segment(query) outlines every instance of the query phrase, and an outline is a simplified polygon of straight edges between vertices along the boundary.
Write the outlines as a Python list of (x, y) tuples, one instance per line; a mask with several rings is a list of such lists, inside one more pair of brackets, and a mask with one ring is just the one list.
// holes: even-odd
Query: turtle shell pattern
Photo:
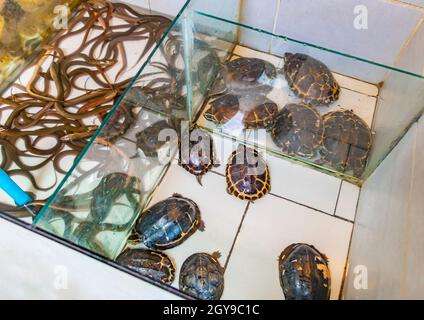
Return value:
[(179, 162), (182, 167), (190, 173), (198, 177), (203, 175), (209, 171), (214, 165), (214, 152), (213, 139), (206, 131), (196, 128), (191, 130), (189, 134), (188, 141), (183, 142), (182, 143), (180, 139), (179, 154)]
[(275, 123), (272, 129), (271, 136), (274, 143), (281, 148), (283, 152), (292, 156), (296, 155), (302, 157), (311, 158), (315, 156), (316, 152), (321, 145), (323, 137), (323, 123), (321, 115), (312, 107), (304, 104), (288, 104), (281, 110), (276, 118)]
[(119, 255), (116, 261), (121, 265), (126, 267), (142, 275), (166, 284), (172, 284), (175, 278), (175, 273), (176, 269), (174, 264), (170, 257), (161, 252), (145, 249), (138, 248), (134, 249), (128, 249)]
[(173, 128), (166, 120), (161, 120), (148, 127), (142, 131), (136, 134), (136, 141), (137, 147), (142, 150), (146, 157), (157, 157), (157, 152), (164, 144), (165, 146), (166, 141), (160, 139), (160, 134), (162, 130), (173, 130)]
[(277, 74), (275, 66), (264, 60), (256, 58), (252, 58), (240, 57), (225, 63), (221, 68), (217, 76), (217, 79), (209, 96), (213, 96), (221, 94), (242, 94), (254, 91), (257, 93), (264, 93), (269, 92), (272, 88), (272, 82), (276, 75)]
[[(228, 121), (239, 122), (241, 129), (258, 129), (262, 128), (269, 129), (273, 124), (278, 111), (278, 106), (273, 102), (260, 96), (256, 96), (255, 100), (251, 100), (250, 98), (246, 97), (241, 98), (232, 94), (227, 94), (216, 99), (211, 102), (207, 110), (205, 111), (204, 116), (207, 120), (212, 121), (215, 125), (220, 126), (225, 125)], [(241, 111), (241, 106), (240, 99), (244, 102), (248, 101), (248, 104), (253, 106), (248, 111)], [(254, 104), (256, 100), (258, 104)]]
[(340, 87), (331, 72), (325, 64), (305, 54), (295, 53), (297, 54), (286, 53), (284, 58), (285, 60), (283, 71), (289, 86), (292, 91), (307, 104), (318, 105), (328, 105), (338, 100), (340, 93)]
[(271, 187), (269, 170), (267, 165), (263, 159), (259, 154), (257, 150), (250, 148), (240, 144), (237, 149), (230, 155), (226, 169), (227, 192), (241, 200), (254, 201), (263, 197), (269, 192)]
[(330, 296), (331, 286), (330, 272), (328, 266), (328, 259), (316, 249), (312, 246), (305, 244), (292, 244), (285, 249), (281, 254), (279, 258), (279, 266), (280, 284), (283, 290), (284, 294), (286, 300), (328, 300)]
[(337, 111), (331, 112), (324, 115), (324, 135), (322, 155), (322, 160), (340, 172), (353, 171), (354, 176), (359, 177), (363, 174), (372, 144), (372, 133), (370, 128), (363, 120), (350, 110), (343, 109)]
[(146, 247), (153, 249), (163, 250), (172, 248), (182, 243), (192, 235), (198, 229), (203, 231), (204, 227), (201, 220), (199, 208), (195, 202), (178, 194), (174, 194), (173, 196), (157, 203), (141, 214), (135, 228), (137, 233)]
[(182, 266), (179, 279), (179, 285), (180, 289), (187, 294), (199, 299), (206, 300), (219, 300), (223, 294), (224, 286), (224, 278), (223, 269), (216, 258), (216, 254), (212, 255), (205, 253), (196, 253), (186, 259)]

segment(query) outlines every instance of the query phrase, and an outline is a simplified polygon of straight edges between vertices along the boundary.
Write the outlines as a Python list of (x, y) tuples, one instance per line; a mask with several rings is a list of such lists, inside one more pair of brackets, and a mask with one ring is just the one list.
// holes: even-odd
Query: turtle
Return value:
[(275, 121), (275, 118), (278, 112), (278, 105), (274, 102), (261, 95), (247, 94), (242, 97), (232, 94), (227, 94), (210, 102), (209, 106), (206, 110), (204, 114), (205, 119), (211, 121), (218, 126), (222, 126), (229, 122), (231, 122), (233, 126), (238, 126), (242, 129), (270, 129)]
[(262, 93), (266, 93), (272, 90), (272, 84), (277, 75), (276, 69), (274, 65), (262, 59), (255, 58), (239, 57), (225, 63), (220, 69), (214, 86), (209, 95), (210, 96), (220, 95), (229, 93), (234, 94), (242, 94), (251, 92)]
[(280, 283), (286, 300), (327, 300), (330, 298), (331, 284), (330, 271), (328, 265), (328, 258), (311, 245), (300, 243), (295, 243), (284, 249), (279, 258), (279, 273)]
[(169, 131), (168, 133), (164, 130), (176, 130), (165, 120), (161, 120), (141, 131), (136, 134), (136, 142), (137, 148), (141, 149), (146, 157), (153, 158), (157, 158), (158, 154), (157, 151), (168, 141), (164, 138), (169, 137)]
[(320, 161), (330, 165), (332, 167), (341, 172), (346, 172), (353, 171), (354, 177), (359, 177), (363, 174), (372, 145), (372, 132), (370, 128), (363, 119), (356, 115), (353, 111), (345, 109), (341, 109), (336, 111), (330, 112), (324, 115), (323, 120), (324, 131), (323, 138), (323, 147), (321, 150), (321, 157)]
[(126, 267), (142, 275), (165, 284), (172, 284), (175, 278), (176, 267), (175, 267), (174, 263), (170, 257), (164, 253), (157, 251), (139, 248), (127, 248), (117, 257), (116, 262), (121, 265)]
[(192, 174), (196, 176), (198, 183), (202, 186), (202, 176), (206, 173), (213, 167), (220, 166), (216, 163), (213, 140), (210, 134), (199, 128), (195, 127), (191, 130), (190, 130), (188, 135), (183, 135), (179, 140), (179, 165)]
[(271, 190), (269, 170), (267, 164), (255, 149), (239, 144), (236, 150), (232, 152), (227, 163), (226, 172), (227, 192), (241, 200), (254, 201), (259, 199), (266, 195)]
[(274, 143), (281, 148), (283, 152), (291, 156), (299, 156), (307, 158), (313, 158), (316, 154), (321, 145), (323, 138), (323, 123), (321, 115), (312, 106), (301, 103), (299, 104), (288, 104), (279, 112), (277, 116), (271, 132), (271, 136)]
[(284, 58), (285, 64), (284, 62), (283, 72), (290, 88), (296, 96), (303, 100), (306, 104), (327, 106), (339, 99), (341, 89), (333, 75), (327, 66), (320, 61), (308, 55), (299, 53), (285, 53)]
[[(136, 121), (136, 115), (133, 110), (131, 105), (124, 99), (120, 105), (114, 110), (104, 127), (100, 133), (100, 137), (108, 141), (113, 142), (124, 135), (134, 125)], [(107, 115), (102, 118), (105, 120)]]
[(205, 227), (200, 215), (200, 210), (196, 203), (192, 200), (184, 197), (180, 194), (174, 193), (172, 196), (157, 203), (141, 214), (135, 227), (135, 234), (130, 241), (137, 242), (141, 241), (144, 245), (150, 249), (155, 249), (164, 250), (172, 248), (182, 243), (195, 233), (196, 230), (204, 231)]
[(184, 262), (181, 268), (179, 279), (179, 286), (180, 290), (189, 295), (202, 300), (219, 300), (223, 294), (224, 286), (224, 269), (219, 263), (218, 258), (221, 256), (219, 252), (215, 252), (211, 255), (207, 253), (196, 253), (188, 257)]

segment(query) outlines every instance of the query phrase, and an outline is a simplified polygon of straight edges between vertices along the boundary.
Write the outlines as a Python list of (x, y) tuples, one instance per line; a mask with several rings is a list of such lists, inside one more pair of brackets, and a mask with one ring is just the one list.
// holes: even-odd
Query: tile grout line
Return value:
[(241, 220), (235, 236), (231, 247), (226, 260), (224, 267), (224, 275), (225, 273), (235, 246), (236, 242), (241, 231), (242, 226), (250, 206), (250, 202), (248, 202), (245, 209), (244, 213)]
[(338, 216), (336, 214), (339, 201), (342, 188), (343, 184), (343, 181), (341, 181), (340, 184), (337, 197), (333, 213), (334, 216)]
[(342, 280), (339, 295), (339, 300), (342, 300), (343, 296), (343, 292), (345, 287), (348, 274), (349, 262), (349, 258), (351, 250), (351, 246), (352, 244), (355, 227), (355, 223), (358, 210), (359, 206), (359, 204), (362, 192), (362, 187), (359, 192), (355, 208), (355, 214), (353, 222), (353, 224), (349, 241), (347, 254), (346, 257), (345, 265), (344, 267)]
[[(354, 223), (354, 221), (341, 217), (338, 216), (312, 207), (305, 204), (303, 204), (294, 200), (270, 192), (269, 195), (279, 198), (298, 205), (312, 210), (319, 213), (338, 219), (349, 223)], [(210, 171), (210, 172), (220, 176), (223, 177), (225, 177), (225, 175), (220, 173), (213, 170)]]

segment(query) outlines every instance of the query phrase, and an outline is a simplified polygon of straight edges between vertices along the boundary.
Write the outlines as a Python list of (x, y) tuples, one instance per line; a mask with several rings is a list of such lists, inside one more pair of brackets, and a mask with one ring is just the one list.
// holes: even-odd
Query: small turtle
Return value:
[(323, 119), (324, 127), (324, 137), (323, 142), (322, 157), (321, 161), (328, 164), (340, 172), (353, 171), (354, 176), (359, 177), (363, 174), (372, 144), (372, 132), (368, 125), (363, 120), (350, 110), (343, 109), (325, 114)]
[[(202, 184), (201, 180), (204, 174), (208, 172), (213, 167), (219, 166), (214, 157), (214, 146), (212, 137), (205, 131), (196, 127), (190, 131), (188, 135), (184, 135), (179, 141), (179, 165), (181, 166), (190, 173), (196, 176), (198, 182), (201, 186)], [(182, 140), (182, 139), (189, 140), (187, 141)]]
[(270, 175), (267, 165), (263, 159), (259, 154), (257, 150), (250, 148), (240, 144), (229, 158), (226, 170), (227, 192), (241, 200), (254, 201), (263, 197), (270, 191)]
[(218, 260), (220, 256), (220, 252), (216, 252), (211, 255), (206, 253), (197, 253), (192, 255), (186, 259), (182, 266), (179, 279), (179, 288), (184, 292), (196, 298), (204, 300), (219, 300), (223, 294), (224, 286), (224, 270), (221, 266)]
[(276, 118), (271, 134), (272, 139), (276, 145), (280, 147), (284, 153), (293, 156), (295, 155), (308, 158), (313, 158), (321, 145), (323, 137), (323, 124), (321, 116), (314, 108), (304, 104), (288, 104), (281, 110)]
[(298, 243), (288, 246), (281, 254), (279, 258), (279, 268), (280, 284), (283, 290), (284, 294), (286, 300), (328, 300), (330, 296), (331, 285), (330, 272), (328, 266), (328, 261), (327, 257), (312, 246)]
[[(110, 117), (108, 121), (105, 125), (100, 134), (100, 137), (108, 141), (113, 142), (124, 135), (136, 122), (136, 115), (132, 109), (131, 105), (128, 104), (126, 100), (123, 100), (121, 104), (117, 108)], [(105, 121), (106, 114), (103, 119)]]
[(264, 60), (256, 58), (252, 58), (240, 57), (225, 63), (218, 74), (216, 83), (210, 94), (210, 96), (228, 93), (235, 94), (241, 94), (250, 92), (263, 93), (269, 92), (272, 88), (272, 83), (277, 74), (276, 69), (274, 65)]
[(211, 102), (209, 108), (205, 111), (204, 116), (207, 120), (212, 121), (216, 126), (221, 126), (231, 121), (233, 125), (238, 125), (243, 129), (258, 129), (263, 128), (268, 129), (272, 127), (278, 112), (278, 106), (272, 101), (261, 95), (251, 95), (247, 94), (241, 97), (231, 94), (227, 94), (216, 99)]
[(164, 130), (175, 130), (166, 120), (161, 120), (148, 127), (142, 131), (136, 134), (136, 142), (137, 148), (141, 149), (146, 157), (154, 158), (158, 157), (157, 151), (167, 142), (166, 138), (171, 131), (168, 132)]
[(172, 248), (182, 243), (186, 240), (197, 230), (204, 231), (204, 224), (201, 218), (199, 208), (195, 202), (176, 193), (170, 197), (157, 203), (141, 214), (135, 228), (136, 234), (146, 247), (153, 249), (158, 249), (163, 250)]
[(340, 91), (340, 87), (328, 67), (321, 62), (305, 54), (295, 53), (297, 54), (286, 53), (284, 57), (285, 63), (283, 69), (283, 71), (289, 86), (292, 91), (307, 104), (318, 105), (329, 105), (339, 99)]
[(144, 276), (146, 276), (156, 281), (159, 281), (165, 284), (172, 284), (175, 278), (175, 273), (176, 269), (174, 264), (170, 257), (163, 253), (162, 252), (145, 249), (135, 248), (137, 249), (128, 249), (119, 255), (116, 261), (121, 265), (126, 267)]

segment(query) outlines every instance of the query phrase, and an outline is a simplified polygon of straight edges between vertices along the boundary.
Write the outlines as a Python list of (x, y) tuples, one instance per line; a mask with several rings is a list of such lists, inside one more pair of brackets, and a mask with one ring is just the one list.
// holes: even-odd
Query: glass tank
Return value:
[[(240, 15), (240, 1), (207, 1), (194, 0), (187, 2), (94, 135), (75, 162), (53, 195), (35, 219), (35, 225), (87, 249), (122, 264), (132, 264), (132, 269), (158, 281), (179, 288), (189, 295), (206, 299), (222, 297), (223, 277), (239, 233), (237, 227), (250, 206), (268, 201), (261, 198), (271, 191), (272, 175), (264, 160), (269, 155), (361, 185), (402, 137), (406, 130), (423, 112), (424, 77), (416, 73), (327, 48), (317, 43), (309, 43), (242, 23)], [(190, 266), (200, 262), (206, 263), (215, 271), (214, 290), (203, 296), (189, 285)], [(191, 154), (191, 145), (193, 141), (204, 147), (205, 137), (213, 137), (200, 152)], [(216, 183), (209, 170), (226, 179), (224, 183)], [(273, 262), (278, 286), (277, 256), (269, 256)], [(182, 154), (187, 143), (189, 147), (188, 164)], [(384, 82), (376, 81), (376, 74), (384, 74)], [(229, 144), (231, 157), (222, 155)], [(258, 226), (258, 232), (267, 233), (263, 226)], [(326, 259), (320, 256), (325, 273)], [(202, 197), (208, 199), (208, 203), (196, 201)], [(241, 163), (236, 162), (239, 154), (244, 157)], [(197, 131), (197, 141), (190, 136)], [(331, 298), (338, 298), (336, 289)], [(272, 230), (272, 220), (266, 226)], [(195, 252), (205, 255), (191, 256)], [(340, 275), (344, 267), (339, 264)], [(295, 251), (296, 246), (286, 248)]]
[(6, 0), (0, 2), (0, 92), (3, 92), (30, 61), (35, 53), (41, 49), (41, 44), (45, 43), (54, 34), (59, 32), (67, 27), (66, 22), (70, 17), (73, 10), (81, 1), (79, 0), (53, 0), (49, 1), (41, 0)]

